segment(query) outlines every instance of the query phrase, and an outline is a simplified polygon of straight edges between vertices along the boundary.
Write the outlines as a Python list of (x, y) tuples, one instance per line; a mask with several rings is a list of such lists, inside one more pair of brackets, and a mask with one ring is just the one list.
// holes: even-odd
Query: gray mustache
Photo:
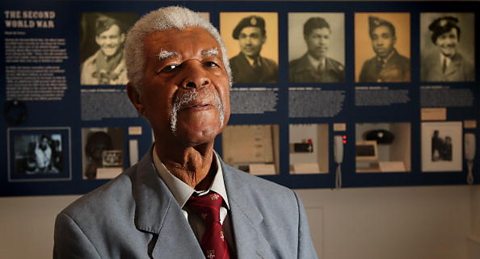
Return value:
[[(173, 108), (170, 115), (170, 127), (172, 132), (174, 133), (176, 132), (178, 111), (185, 107), (189, 106), (192, 102), (196, 101), (199, 96), (199, 92), (196, 90), (192, 90), (181, 94), (176, 97), (173, 104)], [(224, 106), (217, 92), (210, 90), (203, 90), (208, 92), (204, 98), (210, 98), (213, 100), (213, 104), (219, 112), (219, 119), (221, 123), (221, 126), (223, 126), (224, 116)]]

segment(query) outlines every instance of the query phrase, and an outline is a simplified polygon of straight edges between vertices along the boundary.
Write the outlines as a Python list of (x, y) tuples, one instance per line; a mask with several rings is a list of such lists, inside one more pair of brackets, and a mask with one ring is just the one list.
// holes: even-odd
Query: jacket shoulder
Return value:
[(240, 54), (237, 55), (231, 58), (230, 59), (229, 61), (231, 66), (239, 66), (243, 64), (246, 64), (246, 59)]
[(308, 66), (309, 64), (308, 60), (306, 56), (307, 55), (303, 55), (302, 57), (295, 59), (289, 62), (289, 69), (291, 70), (295, 70), (302, 69)]
[(270, 195), (280, 195), (278, 194), (289, 196), (293, 194), (292, 190), (284, 186), (278, 184), (259, 177), (245, 172), (228, 165), (223, 164), (224, 170), (230, 173), (235, 175), (242, 184), (242, 185), (251, 190), (253, 194), (263, 194), (258, 196), (259, 197), (264, 198), (269, 201), (273, 200)]
[[(114, 179), (86, 194), (76, 200), (65, 208), (61, 213), (64, 213), (74, 218), (83, 217), (91, 217), (92, 215), (107, 215), (109, 210), (126, 209), (125, 207), (133, 206), (132, 181), (130, 175), (135, 169), (135, 166), (128, 169)], [(98, 208), (102, 208), (102, 213), (98, 213)]]
[(277, 63), (273, 60), (265, 57), (260, 57), (262, 58), (262, 62), (266, 64), (267, 66), (271, 67), (275, 67), (275, 68), (277, 67)]
[(338, 71), (344, 71), (344, 65), (340, 62), (332, 58), (329, 58), (327, 57), (326, 61), (333, 70)]

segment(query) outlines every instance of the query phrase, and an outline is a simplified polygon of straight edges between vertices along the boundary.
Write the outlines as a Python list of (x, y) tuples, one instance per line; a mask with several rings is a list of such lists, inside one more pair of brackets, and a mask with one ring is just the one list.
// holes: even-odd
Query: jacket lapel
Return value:
[(446, 76), (449, 76), (453, 74), (458, 73), (458, 71), (460, 68), (462, 62), (460, 56), (457, 54), (456, 54), (452, 57), (451, 62), (451, 63), (447, 68), (447, 69), (445, 73)]
[(263, 221), (263, 216), (257, 208), (254, 201), (250, 195), (251, 192), (245, 184), (232, 169), (225, 165), (222, 160), (222, 165), (224, 174), (224, 178), (230, 204), (231, 214), (231, 218), (238, 259), (265, 258), (276, 258), (271, 252), (271, 249), (265, 237), (258, 231), (260, 223)]
[[(168, 188), (158, 176), (154, 168), (150, 152), (137, 164), (138, 168), (132, 176), (134, 198), (136, 203), (135, 216), (135, 225), (139, 230), (153, 235), (149, 245), (149, 253), (152, 258), (204, 258), (201, 248), (192, 230), (175, 200)], [(263, 216), (254, 204), (256, 204), (249, 189), (235, 171), (221, 161), (224, 174), (224, 178), (231, 209), (230, 213), (238, 259), (265, 258), (275, 258), (266, 238), (258, 230), (263, 220)]]
[(203, 258), (203, 253), (193, 232), (183, 214), (181, 209), (171, 193), (155, 171), (150, 151), (138, 164), (136, 172), (132, 177), (134, 182), (133, 191), (136, 204), (135, 215), (135, 225), (141, 231), (153, 234), (153, 237), (148, 245), (149, 253), (152, 258)]

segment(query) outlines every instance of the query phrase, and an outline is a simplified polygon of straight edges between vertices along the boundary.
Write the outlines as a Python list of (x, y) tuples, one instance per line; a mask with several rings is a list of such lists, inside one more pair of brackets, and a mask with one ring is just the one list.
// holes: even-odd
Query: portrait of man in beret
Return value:
[(422, 51), (421, 70), (421, 81), (441, 82), (464, 81), (475, 81), (475, 71), (473, 58), (468, 58), (474, 56), (473, 46), (474, 32), (469, 28), (474, 28), (472, 14), (464, 13), (466, 14), (422, 14), (422, 28), (424, 32), (422, 40), (426, 41), (424, 42)]
[[(303, 14), (295, 13), (289, 16), (289, 33), (296, 30), (290, 26), (293, 22), (302, 19), (302, 32), (297, 29), (295, 35), (289, 34), (289, 51), (294, 48), (298, 48), (297, 40), (303, 39), (307, 49), (300, 57), (294, 59), (289, 62), (289, 82), (314, 82), (327, 83), (344, 82), (345, 74), (344, 66), (342, 63), (331, 56), (330, 48), (339, 51), (339, 47), (343, 53), (343, 40), (337, 41), (340, 37), (334, 38), (332, 34), (341, 33), (338, 29), (332, 31), (332, 28), (327, 20), (327, 16), (332, 19), (333, 23), (341, 22), (343, 27), (343, 15), (333, 14), (323, 14), (319, 13), (312, 16), (303, 18)], [(336, 44), (342, 46), (331, 46)], [(299, 32), (300, 32), (303, 37), (300, 37)], [(299, 25), (295, 25), (297, 28)]]
[(241, 19), (239, 23), (235, 27), (232, 33), (232, 38), (238, 41), (240, 52), (230, 59), (230, 63), (232, 71), (233, 82), (238, 83), (274, 83), (278, 81), (278, 64), (273, 60), (261, 55), (262, 48), (267, 41), (266, 21), (262, 16), (256, 15), (250, 15)]
[[(358, 82), (409, 82), (411, 79), (410, 62), (409, 58), (399, 53), (396, 47), (397, 43), (397, 30), (394, 24), (390, 21), (378, 16), (372, 15), (368, 15), (368, 32), (372, 48), (375, 55), (374, 57), (368, 59), (363, 63), (359, 77)], [(410, 39), (401, 39), (402, 43)]]

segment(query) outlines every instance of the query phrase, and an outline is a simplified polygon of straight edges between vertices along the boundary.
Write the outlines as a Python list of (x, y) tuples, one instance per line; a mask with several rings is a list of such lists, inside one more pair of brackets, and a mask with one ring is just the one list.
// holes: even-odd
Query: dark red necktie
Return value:
[(206, 195), (200, 196), (191, 195), (187, 205), (205, 221), (205, 231), (201, 239), (200, 244), (207, 259), (230, 259), (229, 255), (228, 246), (225, 239), (220, 218), (220, 208), (223, 202), (222, 196), (214, 192), (211, 192)]

